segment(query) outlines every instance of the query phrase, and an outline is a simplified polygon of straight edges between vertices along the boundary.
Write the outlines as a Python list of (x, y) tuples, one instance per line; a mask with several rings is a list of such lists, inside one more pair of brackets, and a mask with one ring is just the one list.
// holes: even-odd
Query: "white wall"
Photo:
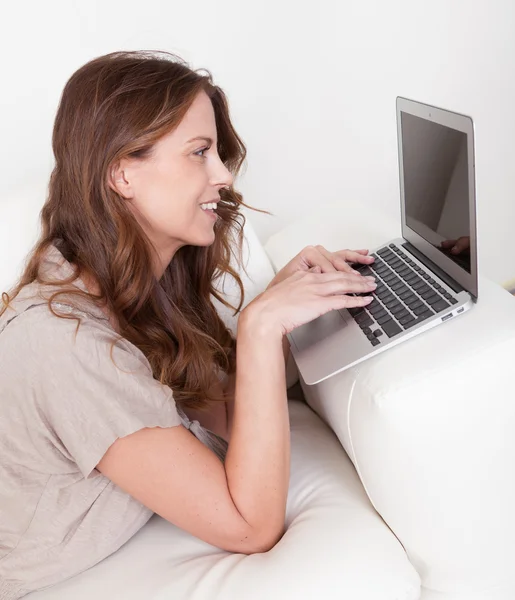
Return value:
[(476, 121), (480, 257), (483, 272), (501, 283), (515, 277), (514, 198), (515, 176), (515, 2), (511, 0), (384, 0), (333, 2), (214, 0), (110, 0), (31, 0), (2, 4), (0, 124), (2, 194), (39, 175), (46, 177), (51, 167), (50, 138), (52, 122), (61, 88), (71, 73), (90, 58), (117, 49), (155, 48), (176, 51), (197, 67), (208, 67), (229, 95), (235, 122), (249, 149), (248, 169), (240, 185), (249, 203), (275, 212), (275, 219), (256, 214), (253, 220), (263, 241), (283, 225), (325, 203), (343, 202), (349, 210), (382, 211), (397, 217), (399, 208), (395, 116), (395, 96), (403, 95), (472, 115)]

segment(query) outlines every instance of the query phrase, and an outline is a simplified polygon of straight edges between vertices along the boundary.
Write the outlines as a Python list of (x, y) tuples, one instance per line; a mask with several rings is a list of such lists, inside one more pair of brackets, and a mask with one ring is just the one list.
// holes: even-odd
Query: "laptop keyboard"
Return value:
[(373, 301), (365, 307), (350, 308), (348, 310), (373, 346), (379, 345), (383, 336), (390, 338), (424, 321), (434, 315), (457, 303), (456, 299), (441, 286), (405, 253), (393, 243), (382, 248), (372, 255), (376, 259), (372, 265), (352, 265), (364, 276), (375, 276), (377, 285)]

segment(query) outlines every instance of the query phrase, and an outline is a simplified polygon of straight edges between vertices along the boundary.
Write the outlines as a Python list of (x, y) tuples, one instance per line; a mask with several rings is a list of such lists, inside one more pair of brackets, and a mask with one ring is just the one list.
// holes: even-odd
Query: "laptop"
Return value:
[(469, 310), (478, 299), (474, 138), (473, 122), (470, 117), (399, 97), (396, 101), (402, 232), (402, 238), (390, 240), (370, 253), (376, 260), (370, 265), (352, 265), (363, 274), (375, 276), (377, 285), (373, 301), (366, 307), (332, 311), (288, 333), (292, 353), (303, 380), (309, 385), (315, 384), (438, 325), (444, 324)]

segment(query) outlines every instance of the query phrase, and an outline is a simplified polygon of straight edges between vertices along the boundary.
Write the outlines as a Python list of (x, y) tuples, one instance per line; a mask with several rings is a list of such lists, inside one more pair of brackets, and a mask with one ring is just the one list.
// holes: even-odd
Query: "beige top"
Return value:
[[(105, 314), (97, 306), (59, 298), (54, 310), (80, 315), (82, 323), (75, 338), (76, 320), (56, 318), (48, 309), (46, 299), (53, 288), (32, 284), (23, 289), (0, 319), (0, 600), (11, 600), (66, 579), (94, 565), (115, 551), (127, 541), (148, 521), (152, 512), (103, 476), (95, 467), (115, 440), (146, 427), (170, 427), (183, 425), (210, 447), (214, 438), (196, 422), (191, 423), (175, 403), (171, 389), (154, 379), (148, 361), (142, 352), (126, 340), (119, 342), (110, 354), (114, 332)], [(53, 246), (47, 255), (44, 267), (52, 278), (66, 278), (72, 273), (71, 266)], [(222, 458), (224, 449), (214, 448)], [(74, 284), (84, 289), (84, 284), (79, 280)]]

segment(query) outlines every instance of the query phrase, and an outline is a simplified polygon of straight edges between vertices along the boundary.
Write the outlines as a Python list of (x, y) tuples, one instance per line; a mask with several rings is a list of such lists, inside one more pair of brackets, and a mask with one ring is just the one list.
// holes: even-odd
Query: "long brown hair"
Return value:
[(41, 213), (42, 233), (31, 254), (23, 274), (7, 299), (7, 303), (19, 293), (22, 287), (33, 282), (61, 286), (49, 299), (50, 310), (59, 316), (52, 308), (52, 302), (62, 293), (70, 294), (69, 288), (62, 289), (63, 281), (49, 282), (40, 275), (40, 265), (45, 254), (52, 244), (76, 267), (75, 276), (65, 281), (68, 285), (84, 274), (98, 283), (99, 295), (74, 288), (72, 292), (108, 309), (117, 322), (120, 335), (138, 347), (148, 358), (155, 378), (173, 389), (176, 401), (186, 407), (205, 408), (210, 401), (222, 399), (213, 383), (216, 367), (230, 374), (235, 368), (235, 340), (218, 315), (211, 300), (212, 295), (229, 307), (214, 287), (215, 280), (228, 274), (235, 279), (241, 291), (240, 310), (243, 302), (242, 281), (229, 264), (232, 255), (241, 256), (244, 217), (239, 210), (243, 198), (233, 187), (221, 190), (214, 244), (208, 247), (185, 246), (178, 250), (159, 282), (151, 271), (152, 249), (148, 238), (121, 197), (107, 184), (111, 166), (124, 157), (146, 157), (155, 143), (178, 125), (199, 92), (204, 91), (210, 97), (215, 113), (220, 159), (236, 177), (246, 156), (245, 146), (231, 124), (226, 97), (207, 71), (192, 71), (179, 57), (163, 52), (116, 52), (92, 60), (73, 74), (64, 88), (55, 120), (52, 143), (56, 163), (50, 179), (48, 196)]

